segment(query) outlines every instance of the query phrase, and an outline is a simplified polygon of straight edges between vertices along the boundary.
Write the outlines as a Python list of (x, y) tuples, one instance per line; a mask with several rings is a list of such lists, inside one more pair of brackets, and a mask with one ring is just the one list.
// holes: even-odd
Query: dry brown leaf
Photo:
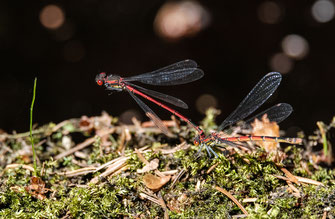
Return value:
[(84, 116), (81, 117), (79, 123), (79, 127), (81, 131), (89, 131), (89, 132), (93, 130), (94, 125), (93, 122), (94, 124), (93, 119), (94, 121), (93, 117), (90, 117), (90, 118), (84, 115)]
[(156, 170), (159, 165), (159, 159), (156, 158), (154, 159), (147, 164), (141, 169), (137, 169), (137, 173), (141, 173), (150, 172), (148, 171)]
[(26, 191), (34, 197), (38, 199), (42, 200), (46, 198), (44, 194), (51, 190), (46, 188), (45, 187), (45, 183), (41, 178), (33, 176), (30, 181), (30, 185), (26, 186), (25, 189)]
[[(264, 114), (261, 121), (257, 119), (251, 124), (253, 129), (252, 131), (252, 135), (259, 136), (274, 136), (279, 137), (279, 127), (276, 122), (270, 122), (266, 114)], [(257, 141), (257, 144), (264, 148), (268, 152), (272, 152), (277, 151), (278, 146), (279, 148), (279, 143), (275, 142), (267, 142)]]
[(171, 177), (170, 175), (168, 176), (156, 176), (149, 173), (143, 177), (143, 181), (146, 186), (147, 187), (152, 190), (155, 191), (157, 191), (169, 181)]

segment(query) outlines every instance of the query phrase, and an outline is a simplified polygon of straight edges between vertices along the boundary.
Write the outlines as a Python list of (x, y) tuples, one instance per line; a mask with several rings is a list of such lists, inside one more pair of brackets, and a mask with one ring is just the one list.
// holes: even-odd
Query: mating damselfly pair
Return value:
[[(145, 113), (163, 133), (168, 135), (169, 131), (159, 118), (137, 95), (146, 99), (167, 110), (188, 124), (198, 132), (194, 140), (194, 144), (200, 145), (200, 150), (204, 145), (210, 157), (213, 153), (216, 157), (217, 155), (211, 147), (217, 144), (224, 144), (232, 146), (236, 146), (235, 142), (252, 141), (282, 142), (294, 144), (301, 144), (302, 139), (298, 138), (288, 138), (268, 136), (252, 136), (230, 137), (221, 137), (219, 132), (232, 125), (246, 118), (255, 111), (273, 94), (280, 84), (282, 77), (280, 73), (276, 72), (271, 72), (265, 75), (255, 86), (242, 101), (234, 111), (221, 123), (216, 132), (206, 135), (203, 130), (189, 119), (173, 109), (157, 100), (158, 99), (173, 105), (186, 109), (188, 108), (187, 104), (181, 100), (177, 98), (133, 84), (133, 82), (140, 82), (145, 84), (165, 86), (185, 84), (198, 80), (204, 76), (204, 72), (200, 69), (195, 61), (191, 60), (184, 60), (151, 72), (124, 78), (117, 75), (107, 75), (104, 72), (97, 75), (96, 80), (97, 84), (101, 86), (104, 85), (108, 91), (127, 91), (144, 111)], [(250, 122), (257, 118), (260, 119), (265, 113), (269, 120), (278, 123), (287, 118), (293, 111), (292, 107), (286, 103), (280, 103), (258, 114), (247, 121)]]

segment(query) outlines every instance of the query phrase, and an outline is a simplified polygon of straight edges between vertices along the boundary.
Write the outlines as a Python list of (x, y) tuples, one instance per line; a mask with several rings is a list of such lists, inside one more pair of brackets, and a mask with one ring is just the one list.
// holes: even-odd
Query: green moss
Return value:
[[(65, 216), (72, 218), (120, 218), (124, 217), (163, 218), (164, 210), (161, 206), (149, 200), (140, 198), (140, 193), (149, 193), (142, 179), (144, 174), (138, 174), (137, 170), (145, 165), (134, 152), (134, 148), (138, 148), (148, 145), (151, 150), (141, 154), (149, 161), (159, 158), (159, 171), (171, 170), (186, 171), (172, 187), (171, 181), (162, 187), (159, 192), (151, 192), (153, 197), (161, 195), (167, 205), (170, 218), (230, 218), (234, 215), (242, 214), (241, 210), (226, 196), (216, 190), (215, 185), (227, 190), (240, 202), (246, 198), (257, 198), (256, 202), (242, 203), (249, 213), (249, 218), (321, 218), (325, 210), (329, 217), (335, 217), (334, 203), (335, 197), (335, 171), (330, 168), (312, 165), (306, 157), (306, 152), (294, 146), (287, 146), (284, 151), (287, 157), (281, 164), (295, 175), (313, 179), (322, 182), (325, 186), (305, 185), (293, 185), (300, 191), (300, 197), (294, 196), (289, 190), (286, 181), (277, 178), (276, 175), (284, 175), (274, 162), (267, 158), (265, 151), (259, 150), (255, 151), (251, 154), (238, 155), (237, 153), (225, 156), (218, 152), (219, 158), (209, 158), (204, 149), (197, 158), (198, 147), (192, 146), (186, 150), (180, 150), (173, 154), (163, 154), (155, 150), (161, 146), (162, 136), (153, 133), (137, 134), (132, 133), (132, 138), (125, 148), (124, 154), (129, 157), (127, 164), (128, 169), (112, 177), (101, 178), (95, 185), (89, 182), (104, 171), (68, 178), (55, 173), (82, 168), (78, 163), (88, 166), (93, 165), (100, 165), (121, 156), (116, 150), (119, 146), (120, 135), (116, 133), (108, 137), (110, 154), (101, 154), (101, 139), (97, 137), (93, 146), (88, 147), (80, 152), (86, 153), (87, 158), (81, 158), (71, 155), (56, 161), (51, 158), (64, 150), (61, 144), (63, 133), (79, 132), (78, 124), (68, 124), (60, 129), (67, 132), (51, 133), (49, 126), (35, 130), (34, 138), (38, 142), (47, 139), (48, 143), (38, 147), (37, 154), (44, 166), (44, 171), (41, 178), (46, 183), (45, 187), (52, 190), (45, 194), (46, 198), (41, 201), (35, 198), (24, 189), (30, 184), (30, 171), (21, 167), (4, 171), (0, 180), (0, 218), (60, 218)], [(26, 163), (22, 156), (13, 156), (18, 150), (22, 149), (22, 141), (11, 138), (6, 140), (6, 144), (13, 150), (12, 154), (7, 153), (4, 158), (7, 163)], [(217, 112), (213, 110), (207, 113), (202, 125), (207, 131), (216, 127), (214, 122)], [(187, 142), (192, 142), (193, 134), (183, 125), (180, 129), (180, 138), (185, 137)], [(175, 138), (172, 143), (165, 139), (171, 148), (179, 143)], [(213, 165), (217, 166), (209, 172), (208, 171)], [(307, 164), (308, 172), (303, 164)], [(5, 165), (0, 168), (4, 170)]]
[(216, 117), (220, 114), (220, 111), (214, 108), (209, 108), (206, 112), (205, 118), (201, 121), (201, 124), (205, 131), (211, 130), (215, 130), (217, 127), (216, 123), (215, 122)]

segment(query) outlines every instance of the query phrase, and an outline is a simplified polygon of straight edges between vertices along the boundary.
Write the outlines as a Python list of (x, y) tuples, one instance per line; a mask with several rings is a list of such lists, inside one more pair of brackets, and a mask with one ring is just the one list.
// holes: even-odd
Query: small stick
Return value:
[(94, 167), (84, 167), (86, 168), (76, 169), (78, 170), (69, 171), (58, 173), (56, 174), (61, 175), (63, 175), (68, 177), (72, 177), (81, 175), (85, 175), (89, 173), (93, 172), (97, 169)]
[(246, 198), (241, 201), (243, 202), (256, 202), (257, 200), (257, 198)]
[(32, 172), (34, 172), (34, 168), (28, 165), (20, 164), (10, 164), (6, 166), (4, 170), (0, 173), (0, 177), (2, 176), (7, 169), (12, 169), (16, 168), (21, 167), (24, 169), (26, 169)]
[[(135, 151), (138, 157), (141, 161), (147, 165), (149, 164), (149, 160), (148, 162), (141, 153), (140, 151), (135, 148)], [(157, 168), (155, 171), (155, 173), (160, 177), (165, 177), (165, 175), (161, 173)]]
[(327, 217), (327, 211), (324, 211), (322, 218), (322, 219), (326, 219)]
[[(298, 180), (299, 182), (309, 184), (320, 186), (324, 186), (324, 184), (315, 180), (310, 179), (302, 177), (296, 176), (295, 176)], [(288, 181), (295, 182), (290, 179), (286, 177), (277, 175), (273, 175), (274, 177), (285, 180), (286, 181)]]
[(286, 181), (288, 185), (292, 191), (292, 193), (295, 197), (300, 198), (301, 197), (300, 192), (292, 183), (291, 181)]
[(175, 178), (172, 183), (170, 187), (171, 189), (175, 184), (181, 177), (185, 172), (186, 174), (186, 170), (184, 169), (182, 169)]
[(138, 157), (141, 161), (147, 165), (148, 163), (149, 165), (149, 163), (140, 152), (140, 151), (135, 148), (135, 151)]
[(56, 131), (71, 121), (69, 120), (65, 120), (59, 123), (55, 126), (52, 128), (52, 132), (55, 132)]
[(220, 162), (217, 162), (217, 163), (210, 167), (206, 172), (206, 174), (208, 174), (219, 165)]
[(285, 174), (290, 180), (291, 181), (299, 185), (300, 185), (300, 184), (297, 178), (285, 168), (281, 168), (282, 172), (286, 173)]
[[(61, 158), (65, 157), (77, 151), (81, 150), (86, 147), (94, 143), (96, 139), (95, 137), (92, 137), (88, 139), (74, 147), (69, 150), (55, 156), (55, 160), (57, 160)], [(115, 128), (112, 128), (108, 130), (108, 131), (101, 135), (101, 137), (108, 135), (114, 132), (115, 130)]]
[(232, 200), (242, 211), (244, 214), (248, 216), (248, 213), (241, 203), (232, 195), (226, 190), (217, 186), (215, 186), (215, 189), (222, 193)]

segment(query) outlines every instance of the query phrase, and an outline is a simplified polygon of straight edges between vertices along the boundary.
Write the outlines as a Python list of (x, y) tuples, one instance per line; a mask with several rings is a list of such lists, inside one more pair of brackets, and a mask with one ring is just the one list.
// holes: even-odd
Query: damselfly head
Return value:
[(103, 85), (105, 80), (106, 74), (107, 73), (103, 72), (99, 74), (98, 74), (95, 79), (97, 84), (100, 86)]
[(199, 135), (195, 137), (193, 141), (194, 145), (197, 146), (200, 144), (200, 139)]

